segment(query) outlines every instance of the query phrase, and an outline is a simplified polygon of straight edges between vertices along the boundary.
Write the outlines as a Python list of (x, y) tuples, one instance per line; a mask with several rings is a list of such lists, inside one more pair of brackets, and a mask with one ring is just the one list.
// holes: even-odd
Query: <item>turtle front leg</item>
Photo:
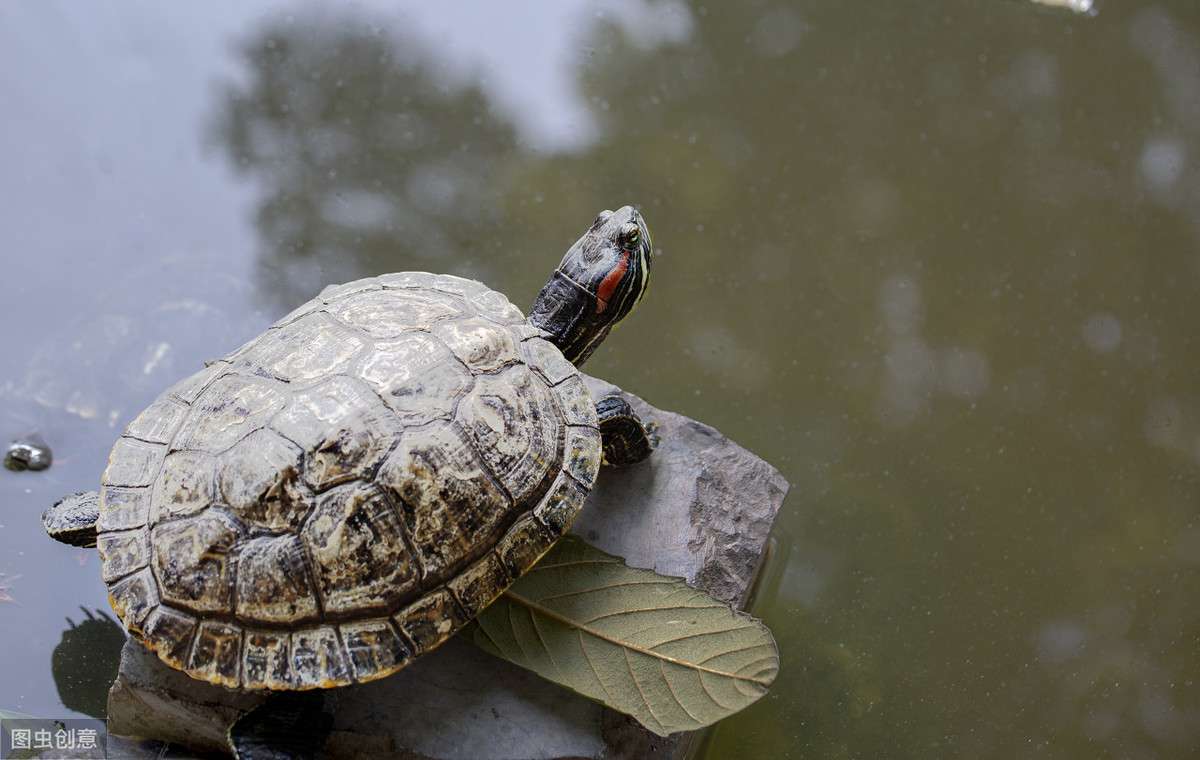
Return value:
[(42, 517), (43, 527), (51, 538), (66, 544), (83, 547), (95, 547), (97, 537), (97, 524), (99, 517), (99, 494), (93, 491), (76, 493), (61, 499), (43, 513)]
[(654, 431), (654, 425), (645, 425), (632, 407), (621, 395), (613, 394), (601, 399), (596, 405), (603, 448), (603, 461), (605, 465), (622, 466), (634, 464), (647, 459), (658, 444), (658, 438)]

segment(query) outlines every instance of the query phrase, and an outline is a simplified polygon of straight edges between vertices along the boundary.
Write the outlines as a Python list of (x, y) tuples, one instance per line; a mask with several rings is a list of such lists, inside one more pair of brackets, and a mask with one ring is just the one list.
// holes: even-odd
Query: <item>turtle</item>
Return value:
[[(197, 679), (229, 688), (291, 693), (340, 687), (387, 677), (445, 642), (527, 570), (571, 527), (603, 465), (624, 466), (645, 460), (657, 445), (655, 433), (620, 394), (593, 399), (579, 370), (614, 326), (633, 312), (647, 290), (653, 251), (649, 229), (636, 207), (601, 212), (563, 257), (536, 298), (528, 318), (502, 294), (468, 278), (417, 271), (385, 274), (328, 287), (239, 348), (167, 389), (129, 423), (113, 447), (97, 491), (80, 492), (57, 502), (42, 517), (48, 535), (67, 544), (98, 547), (111, 607), (131, 635), (168, 665)], [(273, 732), (250, 720), (242, 748)], [(309, 721), (312, 714), (290, 703), (280, 712)]]

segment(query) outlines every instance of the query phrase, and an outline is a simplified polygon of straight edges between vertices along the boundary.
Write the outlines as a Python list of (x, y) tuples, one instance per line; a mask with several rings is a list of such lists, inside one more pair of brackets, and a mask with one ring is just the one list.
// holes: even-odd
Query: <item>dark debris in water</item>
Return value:
[(52, 453), (46, 442), (36, 435), (32, 435), (14, 441), (9, 445), (4, 458), (4, 466), (8, 469), (14, 471), (23, 471), (28, 470), (35, 471), (48, 469), (52, 462)]

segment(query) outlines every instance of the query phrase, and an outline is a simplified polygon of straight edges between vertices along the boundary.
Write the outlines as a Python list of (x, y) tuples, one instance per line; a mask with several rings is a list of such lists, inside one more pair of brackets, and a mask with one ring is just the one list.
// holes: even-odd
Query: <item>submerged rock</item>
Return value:
[(14, 471), (30, 470), (35, 471), (48, 469), (52, 462), (52, 453), (45, 441), (35, 434), (12, 442), (9, 446), (4, 457), (4, 466), (8, 469)]
[[(320, 757), (420, 758), (427, 760), (510, 758), (684, 758), (700, 742), (697, 734), (677, 734), (663, 740), (626, 717), (478, 649), (460, 636), (392, 677), (327, 693), (334, 711), (333, 731)], [(604, 469), (573, 532), (607, 552), (624, 557), (629, 565), (685, 578), (691, 584), (724, 601), (744, 608), (766, 550), (770, 528), (789, 486), (776, 469), (710, 427), (677, 414), (657, 410), (640, 399), (625, 394), (643, 419), (657, 421), (661, 444), (649, 461), (623, 469)], [(118, 677), (109, 694), (109, 728), (113, 733), (169, 741), (201, 751), (224, 752), (226, 731), (236, 719), (265, 699), (261, 693), (236, 692), (197, 681), (168, 667), (132, 639), (125, 643)], [(597, 398), (615, 388), (589, 377), (589, 385)]]

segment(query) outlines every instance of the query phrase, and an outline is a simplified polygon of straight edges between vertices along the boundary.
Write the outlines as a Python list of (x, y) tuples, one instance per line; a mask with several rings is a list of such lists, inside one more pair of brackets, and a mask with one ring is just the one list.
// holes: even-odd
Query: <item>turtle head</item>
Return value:
[(638, 210), (631, 206), (625, 206), (615, 211), (602, 211), (589, 228), (568, 251), (535, 300), (528, 320), (533, 326), (548, 333), (567, 359), (580, 367), (613, 327), (632, 312), (646, 291), (650, 272), (652, 243), (648, 227)]

